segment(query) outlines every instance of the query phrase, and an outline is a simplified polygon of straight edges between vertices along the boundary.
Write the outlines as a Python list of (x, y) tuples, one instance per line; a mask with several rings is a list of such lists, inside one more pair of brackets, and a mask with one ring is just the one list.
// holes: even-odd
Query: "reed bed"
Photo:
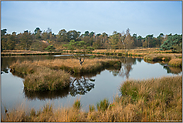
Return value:
[(119, 97), (115, 97), (113, 102), (110, 102), (106, 99), (98, 103), (97, 108), (100, 110), (95, 110), (95, 106), (93, 105), (88, 108), (90, 108), (89, 112), (85, 112), (81, 110), (82, 103), (78, 100), (74, 102), (72, 107), (64, 108), (53, 109), (53, 105), (46, 105), (41, 109), (37, 111), (34, 109), (25, 110), (19, 109), (9, 111), (2, 117), (1, 121), (4, 122), (22, 121), (27, 122), (86, 122), (182, 122), (182, 76), (174, 76), (172, 77), (168, 77), (156, 78), (144, 80), (128, 80), (122, 85), (120, 89), (122, 94), (123, 95)]

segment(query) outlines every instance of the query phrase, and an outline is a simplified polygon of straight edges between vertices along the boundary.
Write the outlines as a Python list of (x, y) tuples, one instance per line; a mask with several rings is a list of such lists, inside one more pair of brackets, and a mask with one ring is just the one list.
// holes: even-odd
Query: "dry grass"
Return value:
[(182, 59), (181, 59), (175, 58), (177, 59), (171, 59), (168, 64), (171, 66), (178, 67), (182, 67)]
[[(18, 71), (23, 71), (24, 66), (41, 66), (47, 67), (53, 69), (61, 69), (70, 72), (72, 74), (78, 74), (91, 73), (99, 71), (105, 68), (105, 67), (109, 67), (112, 66), (116, 68), (120, 68), (121, 66), (121, 64), (119, 60), (115, 59), (85, 59), (85, 60), (82, 66), (79, 64), (79, 60), (75, 59), (57, 59), (53, 60), (43, 60), (31, 62), (30, 61), (26, 61), (20, 64), (14, 64), (9, 68), (11, 68), (16, 71), (16, 67), (17, 68), (22, 65), (21, 70)], [(28, 68), (30, 67), (26, 67)]]
[[(7, 115), (2, 117), (2, 121), (27, 121), (32, 122), (30, 121), (39, 122), (136, 122), (171, 122), (169, 121), (178, 122), (182, 122), (182, 76), (176, 76), (174, 77), (164, 77), (155, 79), (151, 79), (139, 81), (130, 80), (125, 82), (121, 87), (121, 90), (124, 96), (120, 97), (116, 97), (114, 102), (110, 103), (106, 109), (104, 104), (105, 110), (92, 110), (88, 112), (81, 111), (80, 108), (75, 108), (75, 102), (73, 107), (65, 108), (60, 108), (55, 110), (48, 104), (43, 107), (42, 110), (36, 111), (33, 109), (27, 111), (23, 110), (9, 111)], [(102, 103), (107, 102), (106, 100), (99, 102)], [(78, 101), (77, 104), (81, 104)]]
[[(136, 49), (129, 49), (128, 52), (128, 56), (144, 56), (150, 54), (165, 53), (172, 53), (172, 51), (171, 50), (161, 51), (160, 52), (159, 48), (138, 48)], [(110, 50), (108, 49), (101, 49), (99, 50), (95, 50), (91, 52), (96, 53), (110, 53), (108, 54), (113, 53), (122, 53), (123, 55), (127, 55), (125, 54), (126, 50), (122, 49), (115, 50), (111, 49)]]
[(144, 60), (147, 61), (168, 61), (172, 59), (178, 58), (179, 57), (183, 55), (181, 54), (151, 54), (144, 56)]
[(29, 55), (43, 55), (58, 54), (62, 54), (59, 52), (51, 52), (43, 51), (45, 52), (38, 51), (24, 50), (3, 50), (3, 52), (1, 52), (1, 55), (4, 56), (14, 56), (18, 55), (19, 56), (24, 55), (22, 56)]
[(60, 70), (51, 70), (51, 69), (46, 67), (33, 64), (33, 62), (29, 61), (25, 61), (21, 63), (18, 61), (11, 66), (10, 67), (13, 74), (20, 76), (25, 78), (24, 83), (24, 88), (28, 91), (44, 91), (49, 90), (51, 91), (56, 90), (60, 90), (68, 86), (69, 86), (70, 82), (70, 74), (64, 71)]
[(24, 88), (28, 91), (46, 91), (50, 90), (48, 91), (60, 90), (69, 86), (70, 84), (70, 74), (65, 72), (61, 70), (55, 71), (57, 70), (52, 70), (48, 68), (44, 67), (40, 68), (35, 72), (35, 73), (27, 75), (25, 78), (24, 83)]
[(25, 89), (28, 91), (45, 91), (49, 90), (51, 91), (56, 90), (60, 90), (70, 85), (70, 75), (68, 72), (72, 74), (79, 74), (94, 73), (102, 70), (106, 67), (108, 67), (112, 66), (116, 68), (120, 68), (121, 64), (119, 60), (113, 59), (86, 59), (82, 66), (80, 65), (78, 60), (76, 59), (54, 59), (56, 60), (51, 60), (31, 61), (24, 61), (21, 63), (18, 61), (10, 66), (12, 73), (19, 76), (24, 77), (25, 77), (24, 84)]
[[(145, 121), (170, 120), (182, 120), (182, 76), (178, 76), (176, 77), (164, 77), (156, 79), (152, 79), (141, 81), (137, 81), (131, 80), (127, 81), (122, 85), (121, 89), (123, 96), (123, 98), (129, 98), (130, 103), (138, 108), (138, 111), (136, 112), (138, 117), (137, 121)], [(128, 104), (128, 102), (124, 102), (122, 98), (123, 105), (124, 103)]]

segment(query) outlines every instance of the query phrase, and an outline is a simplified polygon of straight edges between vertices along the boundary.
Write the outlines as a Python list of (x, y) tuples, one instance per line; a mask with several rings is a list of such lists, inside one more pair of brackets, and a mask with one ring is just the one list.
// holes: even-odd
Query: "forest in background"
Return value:
[(155, 37), (153, 35), (148, 35), (145, 37), (135, 34), (131, 35), (130, 33), (130, 29), (128, 28), (125, 33), (124, 30), (121, 34), (120, 32), (114, 31), (112, 35), (108, 35), (108, 34), (104, 32), (101, 34), (95, 34), (95, 32), (91, 32), (87, 31), (86, 30), (84, 34), (81, 34), (81, 32), (74, 30), (67, 31), (63, 29), (58, 32), (58, 34), (54, 34), (50, 28), (49, 28), (45, 31), (46, 30), (42, 31), (41, 30), (38, 26), (34, 31), (34, 33), (31, 33), (31, 32), (27, 30), (22, 33), (17, 34), (16, 32), (12, 32), (12, 34), (7, 34), (7, 29), (2, 29), (1, 32), (1, 51), (6, 50), (26, 50), (41, 51), (45, 51), (50, 49), (51, 48), (55, 49), (58, 51), (60, 51), (66, 48), (65, 45), (69, 44), (72, 41), (76, 42), (83, 41), (86, 46), (91, 47), (94, 49), (132, 49), (140, 47), (141, 48), (151, 48), (156, 47), (161, 49), (159, 50), (171, 50), (177, 52), (182, 52), (182, 34), (180, 35), (174, 34), (176, 35), (168, 34), (170, 35), (165, 35), (162, 33), (159, 34), (159, 36)]

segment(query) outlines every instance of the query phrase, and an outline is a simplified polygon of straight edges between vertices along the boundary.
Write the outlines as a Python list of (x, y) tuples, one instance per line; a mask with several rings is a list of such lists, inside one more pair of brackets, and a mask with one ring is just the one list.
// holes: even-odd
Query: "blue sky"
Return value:
[(182, 34), (182, 1), (1, 1), (1, 29), (6, 28), (8, 33), (16, 32), (21, 33), (28, 29), (32, 34), (37, 26), (43, 31), (46, 31), (48, 27), (52, 29), (52, 32), (56, 34), (62, 29), (66, 29), (66, 31), (74, 30), (79, 31), (83, 33), (86, 31), (94, 31), (96, 34), (105, 32), (110, 35), (115, 31), (120, 32), (125, 31), (129, 27), (131, 35), (135, 33), (144, 37), (149, 34), (153, 34), (156, 38), (161, 32), (165, 34)]

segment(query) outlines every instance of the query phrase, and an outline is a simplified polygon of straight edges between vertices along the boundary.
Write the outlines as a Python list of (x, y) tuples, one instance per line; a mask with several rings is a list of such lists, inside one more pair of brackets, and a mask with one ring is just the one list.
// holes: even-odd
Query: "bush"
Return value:
[(161, 50), (172, 50), (174, 52), (178, 52), (182, 51), (182, 36), (180, 35), (174, 34), (176, 35), (171, 35), (167, 37), (169, 38), (165, 41), (164, 42), (161, 46)]
[(46, 49), (45, 47), (45, 50), (51, 52), (55, 51), (55, 47), (53, 45), (49, 45)]

